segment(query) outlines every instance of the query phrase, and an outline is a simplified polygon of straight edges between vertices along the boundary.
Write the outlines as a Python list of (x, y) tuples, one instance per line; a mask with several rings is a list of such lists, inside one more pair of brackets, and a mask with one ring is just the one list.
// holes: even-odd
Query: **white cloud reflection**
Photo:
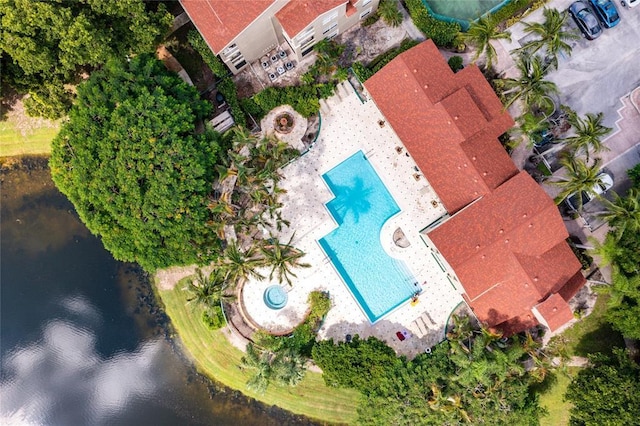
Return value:
[[(150, 396), (164, 384), (164, 376), (160, 370), (163, 341), (159, 339), (146, 342), (133, 352), (121, 352), (106, 358), (97, 353), (95, 332), (74, 322), (58, 319), (54, 319), (45, 325), (42, 336), (38, 341), (16, 347), (4, 354), (2, 362), (2, 380), (0, 384), (0, 424), (6, 425), (75, 424), (104, 424), (109, 417), (123, 410), (128, 404)], [(62, 303), (69, 311), (94, 320), (100, 315), (90, 303), (84, 303), (76, 298)]]

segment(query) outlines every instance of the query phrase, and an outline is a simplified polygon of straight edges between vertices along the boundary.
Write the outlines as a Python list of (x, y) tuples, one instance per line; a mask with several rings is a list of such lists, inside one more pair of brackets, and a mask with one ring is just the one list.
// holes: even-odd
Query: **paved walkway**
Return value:
[[(295, 231), (294, 245), (306, 253), (303, 260), (311, 264), (312, 268), (295, 270), (298, 277), (291, 288), (287, 287), (289, 301), (286, 307), (277, 311), (269, 309), (263, 301), (264, 291), (268, 286), (279, 283), (267, 280), (246, 282), (243, 291), (243, 300), (248, 314), (263, 327), (277, 332), (291, 328), (303, 320), (306, 311), (308, 294), (314, 290), (330, 291), (332, 307), (319, 333), (319, 337), (343, 341), (346, 335), (375, 336), (385, 341), (399, 353), (412, 357), (444, 339), (444, 328), (450, 313), (463, 299), (453, 284), (459, 285), (443, 259), (435, 257), (429, 238), (419, 235), (419, 230), (444, 214), (445, 210), (434, 191), (424, 177), (416, 173), (414, 159), (405, 155), (406, 150), (389, 125), (379, 125), (382, 116), (372, 101), (362, 104), (347, 82), (339, 87), (338, 93), (324, 104), (320, 137), (310, 151), (284, 169), (283, 188), (288, 191), (283, 197), (282, 216), (291, 222), (291, 227), (280, 232), (279, 239), (286, 242)], [(384, 225), (380, 235), (381, 243), (390, 256), (403, 260), (419, 283), (426, 283), (416, 305), (407, 302), (374, 324), (370, 323), (317, 241), (334, 229), (336, 224), (324, 205), (334, 197), (320, 176), (359, 150), (363, 151), (402, 211)], [(393, 243), (393, 233), (398, 226), (402, 229), (411, 246), (403, 249)], [(409, 337), (401, 342), (396, 336), (396, 332), (407, 330)]]

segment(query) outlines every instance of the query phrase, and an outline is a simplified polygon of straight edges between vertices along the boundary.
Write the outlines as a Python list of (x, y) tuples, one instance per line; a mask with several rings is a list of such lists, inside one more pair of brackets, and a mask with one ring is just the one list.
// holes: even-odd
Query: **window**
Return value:
[(331, 26), (323, 31), (323, 35), (325, 35), (330, 32), (334, 30), (338, 25), (337, 21), (336, 23), (335, 23)]
[(303, 56), (303, 57), (310, 53), (312, 50), (313, 52), (313, 46), (310, 47), (306, 49), (307, 50), (302, 51), (301, 56)]
[(370, 8), (365, 11), (366, 12), (361, 13), (360, 18), (360, 19), (364, 19), (366, 17), (370, 14), (372, 9)]
[(229, 57), (239, 50), (236, 44), (235, 43), (230, 45), (226, 48), (222, 52), (225, 57)]
[(300, 43), (301, 48), (304, 49), (315, 41), (315, 36), (312, 35), (312, 36)]
[(362, 5), (363, 7), (369, 4), (370, 2), (371, 4), (371, 0), (363, 0)]
[(323, 25), (326, 25), (335, 20), (338, 16), (338, 12), (337, 10), (335, 11), (323, 18)]
[(300, 42), (300, 45), (304, 44), (303, 40), (307, 39), (310, 35), (314, 34), (315, 30), (314, 27), (310, 27), (302, 32), (297, 36), (295, 37), (296, 41)]
[(242, 60), (242, 61), (234, 65), (237, 70), (241, 69), (242, 67), (246, 65), (246, 61), (244, 60)]

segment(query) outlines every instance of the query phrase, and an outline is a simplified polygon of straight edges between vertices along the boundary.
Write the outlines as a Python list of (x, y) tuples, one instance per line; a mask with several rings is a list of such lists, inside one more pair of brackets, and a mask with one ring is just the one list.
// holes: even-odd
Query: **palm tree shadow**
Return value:
[(371, 197), (373, 191), (371, 187), (366, 187), (362, 177), (356, 177), (352, 185), (336, 185), (333, 192), (338, 195), (326, 205), (331, 212), (339, 225), (346, 219), (347, 215), (351, 214), (355, 223), (358, 223), (361, 215), (370, 211), (372, 206)]

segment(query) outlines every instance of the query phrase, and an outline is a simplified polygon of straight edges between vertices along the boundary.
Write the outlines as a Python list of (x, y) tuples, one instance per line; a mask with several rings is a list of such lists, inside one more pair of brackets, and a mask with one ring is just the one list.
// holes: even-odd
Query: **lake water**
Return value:
[(133, 265), (116, 262), (78, 220), (71, 204), (57, 191), (41, 161), (33, 160), (29, 169), (2, 173), (1, 202), (0, 352), (2, 357), (0, 379), (0, 424), (57, 425), (255, 425), (312, 424), (307, 420), (245, 398), (241, 393), (216, 386), (195, 372), (192, 366), (166, 335), (164, 313), (155, 306), (152, 294), (142, 272)]

